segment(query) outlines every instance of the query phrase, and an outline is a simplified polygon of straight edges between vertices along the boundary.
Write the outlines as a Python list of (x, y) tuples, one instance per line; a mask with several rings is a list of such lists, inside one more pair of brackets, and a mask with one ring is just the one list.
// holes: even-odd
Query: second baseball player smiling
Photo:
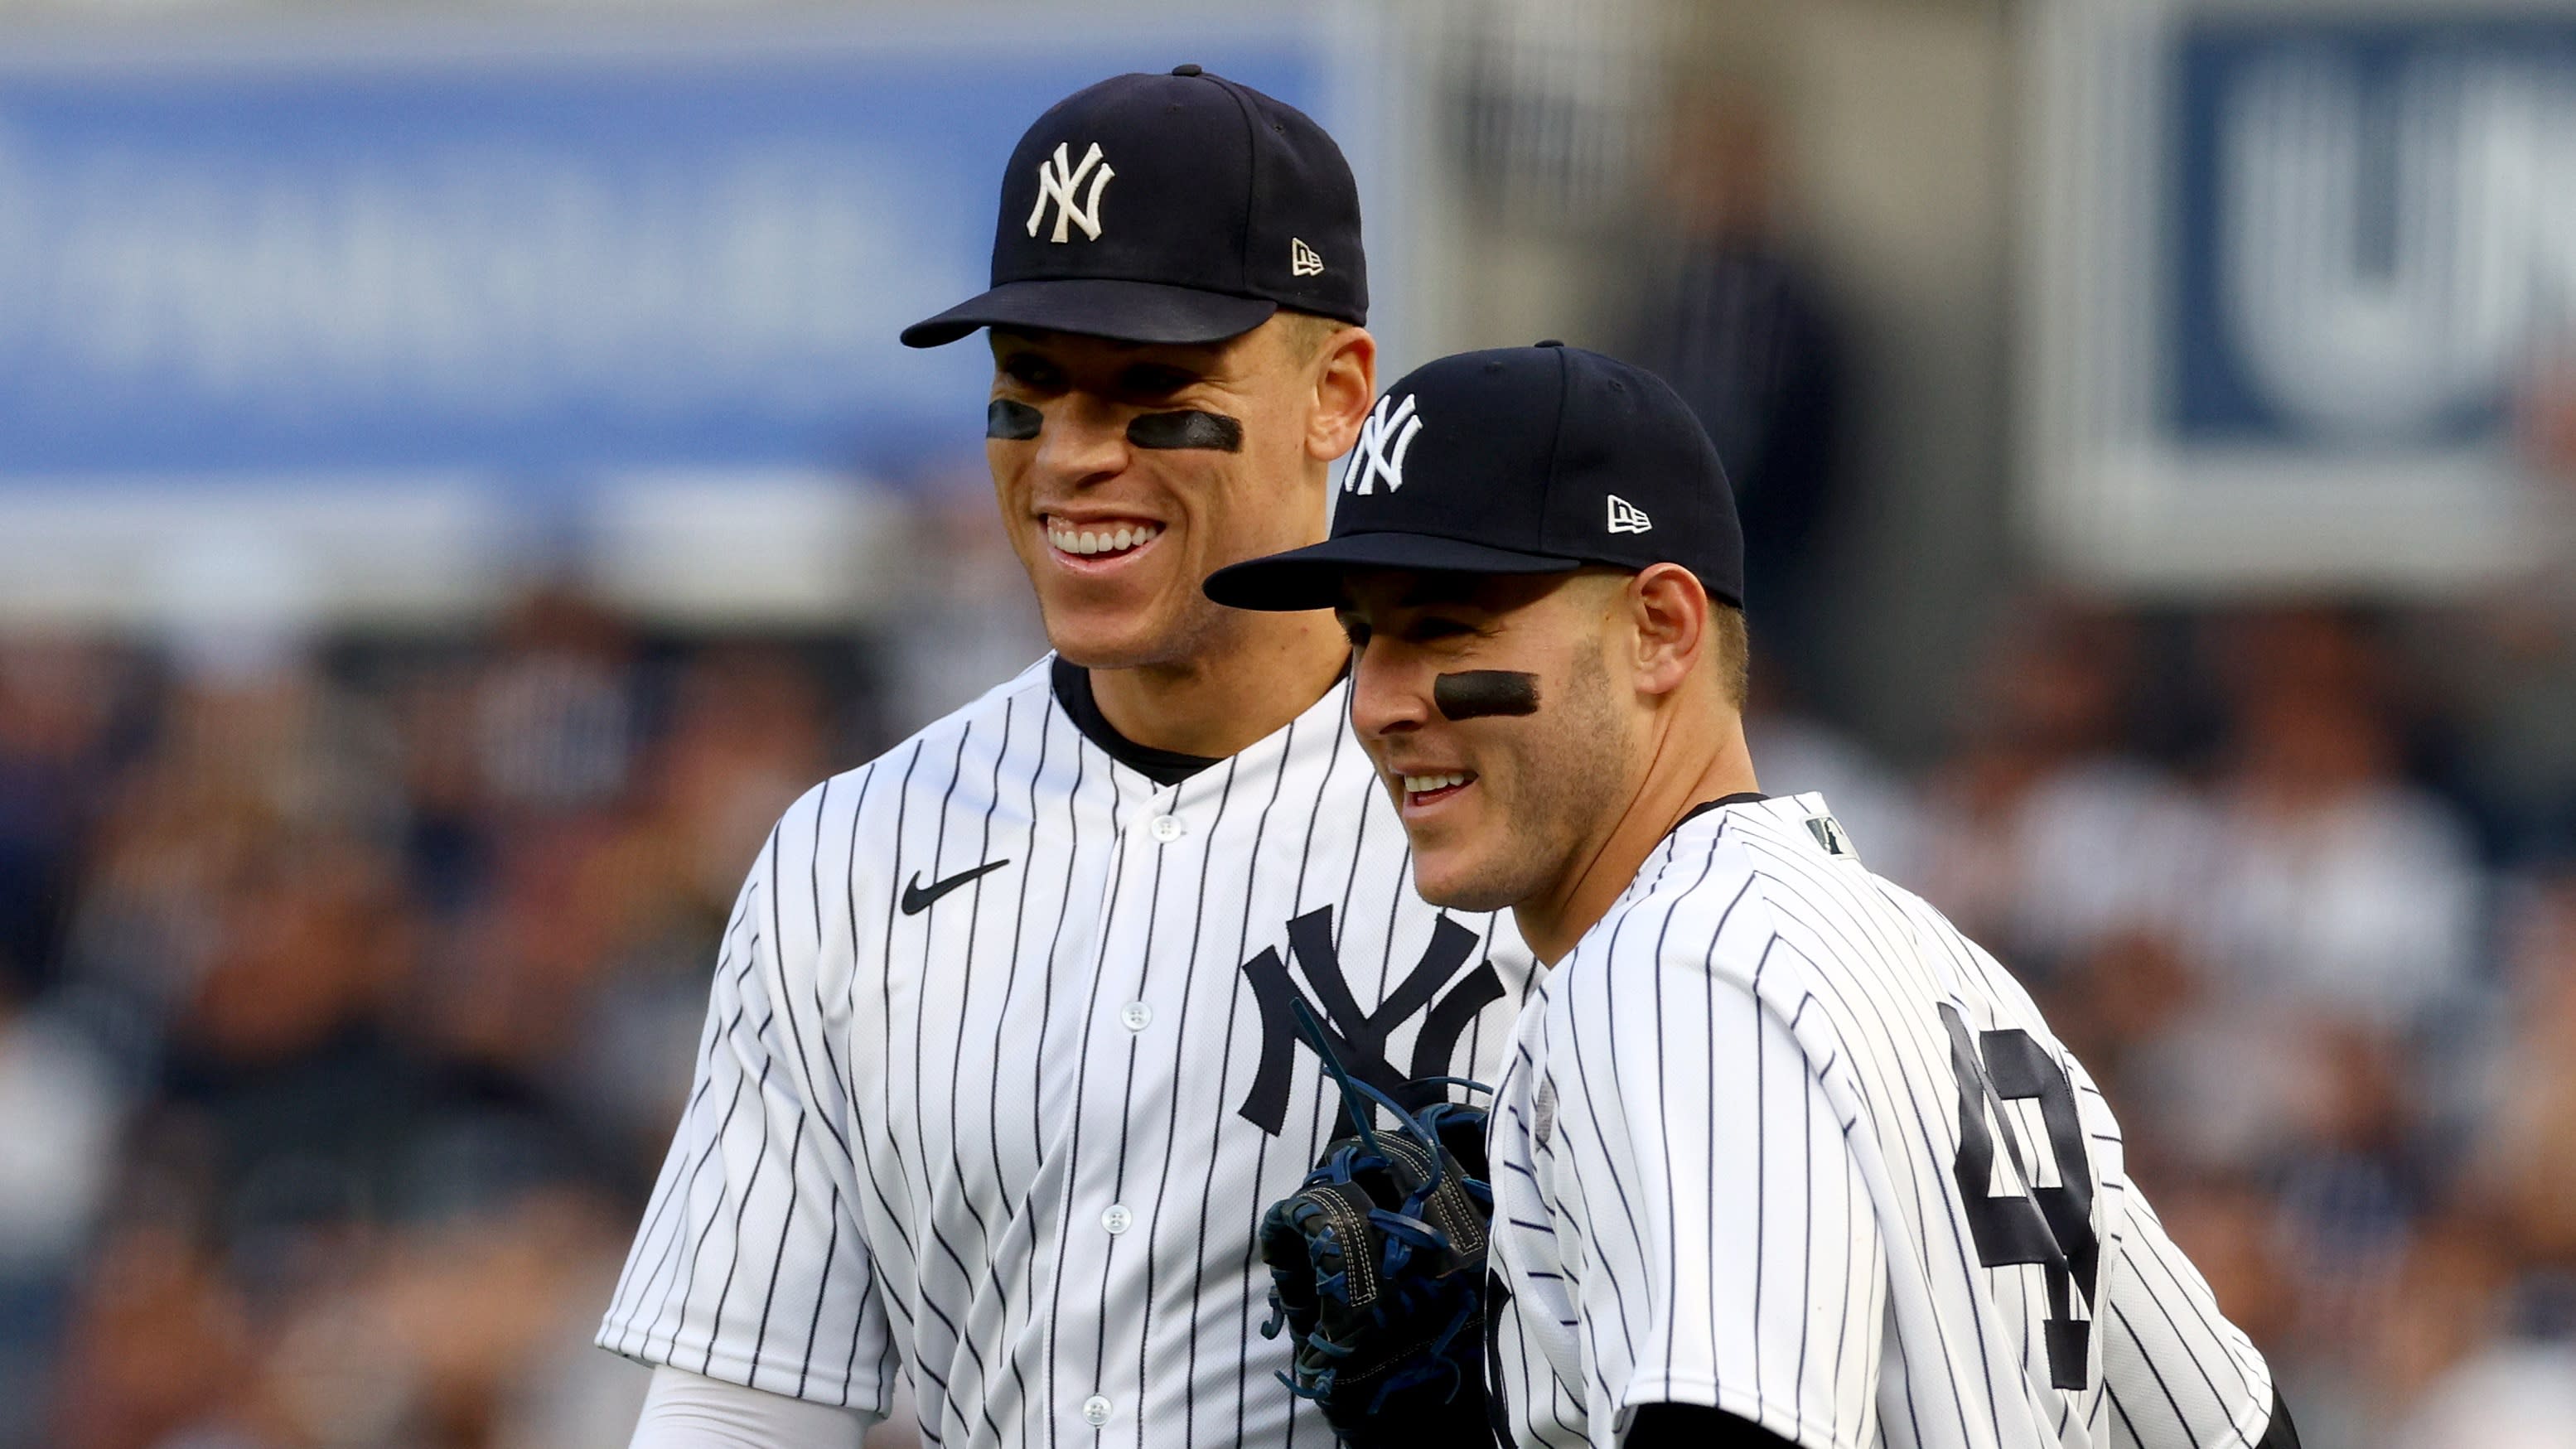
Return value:
[[(2262, 1357), (2227, 1319), (2125, 1173), (2119, 1127), (2098, 1091), (2006, 970), (1919, 899), (1868, 872), (1820, 796), (1760, 794), (1744, 738), (1743, 548), (1726, 479), (1700, 425), (1659, 379), (1600, 355), (1547, 344), (1437, 360), (1391, 386), (1378, 411), (1415, 420), (1408, 458), (1375, 488), (1345, 488), (1329, 541), (1220, 570), (1206, 587), (1217, 601), (1268, 611), (1336, 607), (1354, 648), (1352, 724), (1399, 805), (1424, 896), (1457, 909), (1509, 908), (1549, 972), (1521, 1020), (1491, 1121), (1490, 1405), (1496, 1434), (1524, 1446), (1902, 1446), (1906, 1449), (2236, 1449), (2297, 1443)], [(2036, 1108), (2027, 1136), (2011, 1102)]]

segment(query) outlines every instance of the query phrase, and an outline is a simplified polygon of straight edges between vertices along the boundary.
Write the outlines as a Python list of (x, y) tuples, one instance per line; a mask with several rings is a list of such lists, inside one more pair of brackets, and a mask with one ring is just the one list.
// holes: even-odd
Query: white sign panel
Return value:
[(2211, 3), (2075, 0), (2033, 7), (2024, 409), (2027, 516), (2049, 561), (2061, 571), (2114, 589), (2181, 594), (2309, 587), (2397, 593), (2451, 589), (2524, 567), (2551, 545), (2549, 461), (2531, 446), (2537, 416), (2576, 401), (2568, 341), (2576, 314), (2576, 11), (2482, 11), (2441, 3)]

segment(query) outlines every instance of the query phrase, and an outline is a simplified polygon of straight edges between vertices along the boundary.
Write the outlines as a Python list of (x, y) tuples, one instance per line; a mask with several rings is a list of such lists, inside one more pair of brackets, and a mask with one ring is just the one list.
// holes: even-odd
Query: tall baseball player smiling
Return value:
[(1298, 1185), (1339, 1107), (1297, 1031), (1301, 1000), (1347, 1067), (1382, 1086), (1447, 1074), (1497, 1075), (1532, 968), (1506, 917), (1428, 907), (1412, 887), (1405, 835), (1348, 730), (1347, 645), (1328, 615), (1257, 616), (1216, 608), (1199, 591), (1209, 569), (1322, 537), (1329, 461), (1350, 447), (1374, 392), (1356, 189), (1339, 151), (1311, 120), (1267, 97), (1191, 67), (1106, 81), (1060, 102), (1027, 132), (1005, 171), (989, 291), (904, 333), (926, 347), (990, 327), (995, 364), (986, 445), (1005, 527), (1034, 585), (1056, 654), (869, 764), (823, 783), (788, 810), (753, 867), (724, 939), (690, 1101), (598, 1341), (658, 1367), (636, 1444), (851, 1445), (908, 1374), (927, 1442), (951, 1446), (1330, 1445), (1331, 1431), (1276, 1378), (1289, 1350), (1258, 1333), (1268, 1278), (1253, 1248), (1261, 1209)]
[(1399, 805), (1426, 897), (1465, 911), (1511, 906), (1527, 942), (1554, 967), (1522, 1016), (1490, 1128), (1494, 1216), (1487, 1315), (1492, 1431), (1522, 1445), (1804, 1445), (1811, 1449), (2295, 1445), (2263, 1359), (2225, 1318), (2123, 1170), (2120, 1132), (2105, 1102), (2008, 973), (1923, 902), (1869, 873), (1819, 796), (1762, 796), (1743, 737), (1742, 545), (1726, 482), (1706, 436), (1668, 387), (1598, 354), (1545, 345), (1438, 360), (1390, 387), (1379, 414), (1417, 422), (1399, 486), (1345, 492), (1327, 542), (1219, 571), (1209, 596), (1255, 610), (1339, 609), (1355, 652), (1352, 723)]

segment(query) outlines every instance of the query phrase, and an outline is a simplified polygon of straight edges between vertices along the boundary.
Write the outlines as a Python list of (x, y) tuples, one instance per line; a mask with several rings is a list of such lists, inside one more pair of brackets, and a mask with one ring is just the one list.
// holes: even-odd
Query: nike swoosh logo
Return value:
[(938, 881), (925, 889), (920, 882), (920, 874), (916, 872), (903, 893), (900, 902), (900, 910), (905, 916), (919, 914), (945, 895), (960, 887), (1009, 864), (1009, 858), (1004, 858), (986, 863)]

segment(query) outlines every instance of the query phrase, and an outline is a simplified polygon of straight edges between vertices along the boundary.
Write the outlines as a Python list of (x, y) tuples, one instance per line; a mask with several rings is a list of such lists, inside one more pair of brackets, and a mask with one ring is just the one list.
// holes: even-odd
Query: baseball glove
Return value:
[[(1292, 1372), (1280, 1375), (1293, 1391), (1314, 1401), (1344, 1442), (1358, 1449), (1417, 1449), (1455, 1439), (1459, 1426), (1484, 1424), (1483, 1288), (1491, 1193), (1486, 1182), (1484, 1110), (1443, 1101), (1414, 1112), (1344, 1071), (1309, 1013), (1298, 1003), (1300, 1023), (1342, 1091), (1356, 1132), (1333, 1139), (1299, 1191), (1268, 1209), (1258, 1239), (1273, 1280), (1265, 1337), (1287, 1330), (1295, 1346)], [(1395, 1127), (1379, 1132), (1371, 1122), (1382, 1106)]]

